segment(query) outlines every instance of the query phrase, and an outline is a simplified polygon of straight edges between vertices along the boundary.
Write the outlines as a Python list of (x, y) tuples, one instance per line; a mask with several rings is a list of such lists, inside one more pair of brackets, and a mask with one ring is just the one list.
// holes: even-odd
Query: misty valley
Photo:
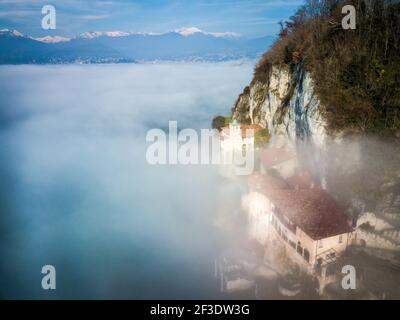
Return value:
[[(3, 85), (0, 95), (0, 100), (6, 103), (0, 112), (2, 125), (0, 141), (1, 156), (1, 195), (5, 200), (1, 218), (2, 226), (8, 226), (1, 236), (3, 297), (44, 298), (48, 297), (69, 298), (140, 298), (181, 296), (196, 298), (220, 296), (219, 283), (214, 277), (214, 261), (219, 236), (213, 226), (218, 204), (219, 173), (205, 166), (152, 166), (146, 160), (146, 135), (149, 130), (166, 127), (166, 113), (178, 121), (179, 125), (198, 131), (209, 128), (210, 117), (234, 102), (236, 92), (250, 79), (252, 64), (222, 63), (173, 64), (161, 63), (156, 65), (0, 66), (0, 80)], [(40, 286), (42, 275), (40, 271), (44, 265), (53, 265), (57, 273), (57, 290), (43, 291)], [(158, 94), (150, 95), (156, 89)]]
[[(151, 145), (145, 137), (154, 128), (167, 135), (172, 133), (165, 120), (165, 113), (172, 114), (177, 121), (176, 138), (182, 133), (182, 128), (190, 128), (200, 136), (201, 130), (210, 129), (210, 118), (216, 114), (224, 114), (226, 106), (235, 103), (236, 93), (250, 81), (252, 63), (228, 63), (189, 63), (181, 65), (163, 63), (152, 65), (56, 66), (2, 66), (0, 76), (6, 88), (0, 94), (2, 101), (8, 101), (8, 107), (0, 111), (3, 125), (0, 145), (7, 157), (2, 157), (2, 194), (10, 190), (20, 190), (7, 198), (5, 215), (1, 219), (13, 228), (3, 235), (2, 248), (4, 259), (5, 282), (14, 281), (16, 271), (22, 280), (6, 297), (42, 298), (55, 294), (58, 298), (92, 297), (95, 287), (98, 299), (113, 296), (124, 298), (171, 297), (171, 289), (177, 297), (183, 295), (194, 298), (233, 297), (285, 299), (295, 297), (319, 299), (318, 289), (320, 285), (291, 261), (290, 245), (286, 254), (279, 247), (279, 234), (271, 247), (266, 241), (267, 232), (258, 210), (264, 206), (257, 179), (268, 179), (268, 189), (275, 193), (288, 183), (295, 189), (293, 194), (311, 186), (315, 195), (321, 187), (328, 188), (340, 206), (353, 203), (352, 208), (366, 211), (376, 207), (376, 199), (386, 200), (373, 191), (385, 182), (382, 190), (392, 190), (396, 183), (379, 173), (397, 167), (397, 151), (390, 146), (373, 140), (355, 141), (339, 145), (333, 143), (323, 155), (324, 167), (315, 155), (319, 152), (307, 143), (297, 149), (297, 157), (279, 148), (280, 140), (269, 151), (257, 150), (252, 164), (254, 171), (250, 176), (232, 175), (232, 162), (214, 166), (193, 165), (157, 166), (145, 159)], [(344, 291), (348, 297), (365, 297), (369, 295), (363, 288), (385, 274), (384, 287), (396, 286), (395, 270), (391, 264), (356, 251), (344, 258), (336, 272), (338, 286), (347, 274), (341, 272), (344, 265), (357, 265), (356, 281), (362, 288), (356, 292)], [(57, 269), (57, 290), (50, 294), (34, 284), (42, 277), (38, 271), (48, 263)], [(359, 220), (358, 226), (379, 220), (367, 215)], [(302, 245), (302, 259), (313, 259), (313, 254)], [(330, 291), (329, 287), (323, 293), (342, 298), (344, 292)], [(313, 175), (307, 176), (298, 171), (299, 162)], [(368, 195), (371, 199), (357, 204), (358, 197)], [(284, 182), (280, 174), (297, 176)], [(157, 88), (158, 96), (142, 94)], [(228, 142), (235, 129), (234, 124), (231, 131), (226, 131)], [(280, 226), (281, 237), (289, 237), (283, 233), (285, 226)], [(390, 198), (397, 193), (386, 192)]]

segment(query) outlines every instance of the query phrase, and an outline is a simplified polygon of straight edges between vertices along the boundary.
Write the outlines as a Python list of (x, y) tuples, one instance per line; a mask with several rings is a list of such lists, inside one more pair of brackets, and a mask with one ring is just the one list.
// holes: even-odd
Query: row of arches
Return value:
[(308, 264), (310, 261), (310, 253), (307, 249), (303, 247), (300, 241), (296, 243), (291, 240), (287, 237), (286, 230), (281, 227), (280, 223), (277, 218), (273, 215), (272, 216), (272, 224), (275, 229), (280, 237), (294, 249), (299, 255), (303, 257), (303, 258)]

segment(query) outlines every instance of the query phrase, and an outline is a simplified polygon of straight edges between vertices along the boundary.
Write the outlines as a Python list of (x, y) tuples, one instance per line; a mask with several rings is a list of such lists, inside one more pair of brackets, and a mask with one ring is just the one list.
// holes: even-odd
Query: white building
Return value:
[(319, 188), (303, 189), (295, 188), (284, 180), (265, 175), (255, 175), (250, 178), (248, 194), (243, 199), (243, 204), (247, 209), (249, 217), (249, 234), (263, 244), (270, 239), (277, 239), (287, 247), (293, 258), (302, 261), (304, 266), (310, 271), (328, 264), (347, 249), (352, 237), (352, 231), (351, 224), (344, 212), (339, 209), (335, 202), (326, 192)]
[(258, 131), (262, 129), (259, 125), (248, 125), (238, 124), (235, 119), (229, 126), (223, 127), (220, 134), (221, 144), (221, 149), (226, 152), (238, 151), (242, 151), (248, 146), (254, 146), (255, 142), (255, 135)]
[(250, 174), (254, 169), (255, 134), (262, 128), (258, 125), (239, 125), (235, 119), (229, 126), (222, 128), (220, 135), (220, 148), (221, 162), (220, 173), (224, 176), (230, 177), (235, 176), (235, 166), (242, 166), (245, 162), (249, 167)]
[(248, 214), (248, 231), (251, 238), (256, 240), (263, 245), (267, 243), (269, 237), (272, 207), (272, 204), (262, 191), (261, 193), (259, 188), (263, 187), (273, 189), (287, 189), (291, 187), (284, 181), (269, 175), (259, 175), (255, 174), (249, 177), (249, 189), (247, 194), (242, 197), (242, 204)]

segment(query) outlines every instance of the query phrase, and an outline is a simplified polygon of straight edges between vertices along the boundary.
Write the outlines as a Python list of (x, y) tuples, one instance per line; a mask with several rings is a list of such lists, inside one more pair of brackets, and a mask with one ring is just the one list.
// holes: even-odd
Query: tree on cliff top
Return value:
[[(322, 112), (326, 119), (331, 132), (339, 131), (391, 135), (400, 130), (400, 47), (400, 2), (392, 0), (307, 0), (290, 20), (281, 24), (282, 28), (278, 39), (273, 46), (262, 58), (256, 67), (254, 81), (264, 81), (268, 78), (272, 64), (285, 66), (293, 71), (301, 65), (312, 74), (316, 92), (322, 104)], [(341, 23), (343, 18), (342, 7), (349, 4), (356, 8), (356, 18), (357, 24), (355, 30), (344, 30)]]

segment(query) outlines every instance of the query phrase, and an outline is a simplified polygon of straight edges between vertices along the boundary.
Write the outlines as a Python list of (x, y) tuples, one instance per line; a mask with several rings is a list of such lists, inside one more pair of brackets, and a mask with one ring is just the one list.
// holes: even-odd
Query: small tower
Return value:
[(234, 150), (241, 150), (242, 148), (242, 137), (241, 126), (237, 121), (235, 118), (230, 124), (229, 127), (229, 132), (230, 138), (232, 142), (232, 146)]

